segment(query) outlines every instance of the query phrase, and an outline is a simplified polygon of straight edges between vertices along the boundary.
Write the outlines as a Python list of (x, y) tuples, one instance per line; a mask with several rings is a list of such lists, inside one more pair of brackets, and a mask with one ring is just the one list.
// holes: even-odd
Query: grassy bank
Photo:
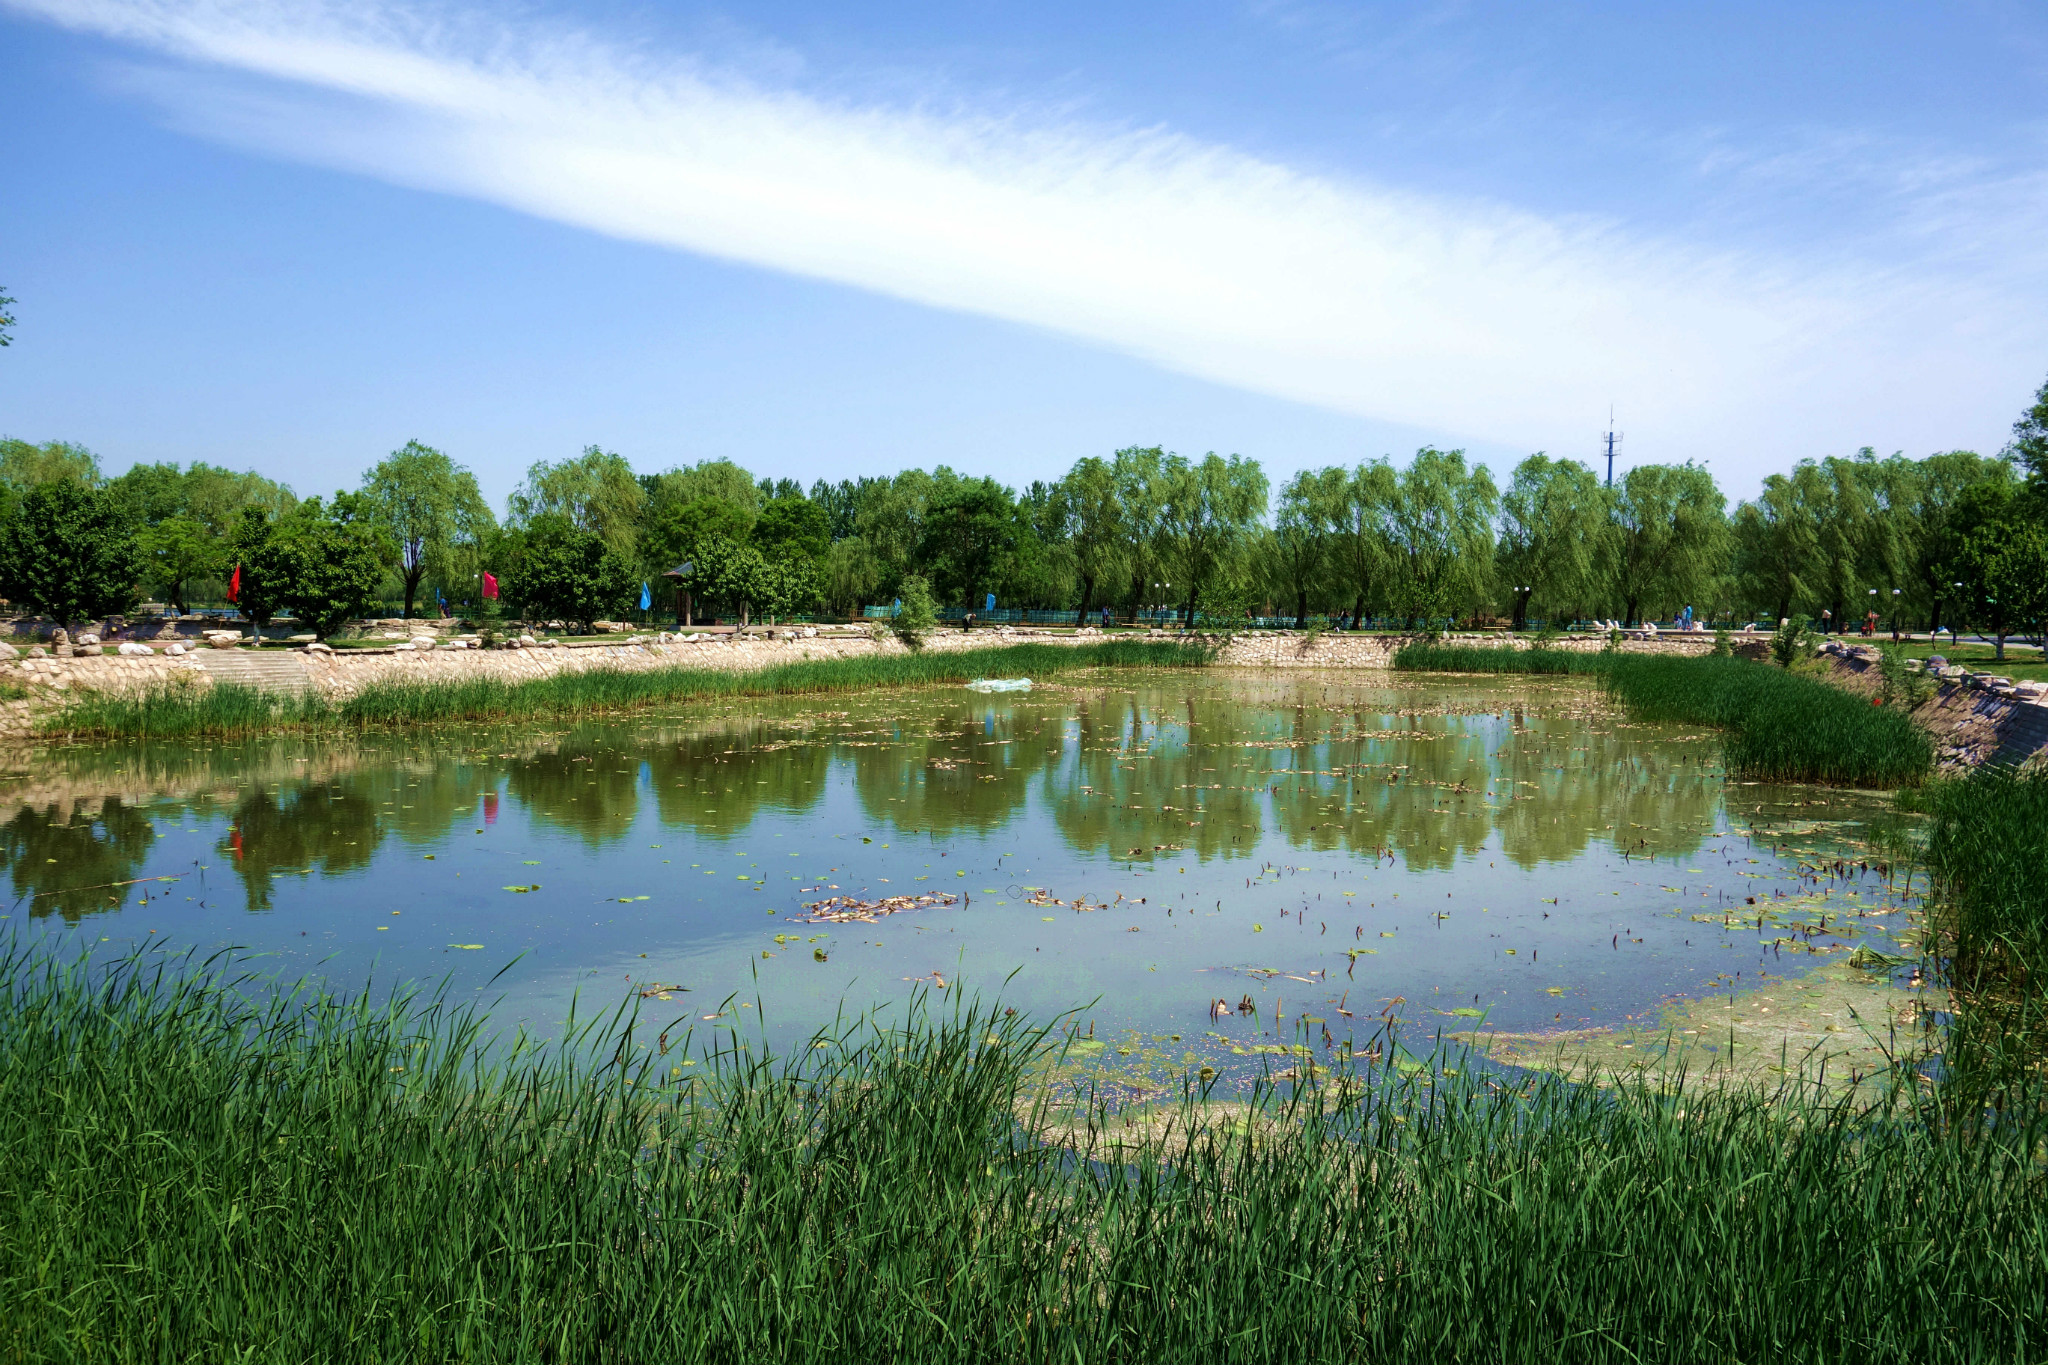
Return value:
[(93, 973), (13, 953), (0, 965), (0, 1354), (10, 1359), (629, 1361), (1805, 1360), (1930, 1361), (2032, 1358), (2048, 1347), (2048, 1204), (2034, 1126), (1960, 1124), (1927, 1097), (1890, 1116), (1790, 1094), (1671, 1097), (1527, 1077), (1525, 1090), (1445, 1075), (1261, 1094), (1225, 1128), (1199, 1128), (1192, 1105), (1163, 1142), (1081, 1152), (1033, 1140), (1034, 1066), (1050, 1038), (991, 1006), (816, 1039), (798, 1067), (731, 1050), (684, 1068), (653, 1025), (620, 1012), (559, 1048), (486, 1055), (474, 1017), (431, 1000), (382, 1008), (258, 989), (219, 970), (187, 974), (136, 958)]
[(1692, 658), (1532, 649), (1411, 645), (1395, 653), (1396, 669), (1435, 672), (1572, 674), (1593, 676), (1638, 719), (1718, 726), (1726, 731), (1724, 757), (1729, 772), (1751, 779), (1886, 788), (1912, 785), (1924, 780), (1932, 768), (1933, 752), (1929, 738), (1897, 708), (1882, 708), (1807, 676), (1736, 658)]
[(371, 684), (343, 702), (330, 702), (316, 694), (273, 693), (227, 683), (206, 687), (167, 687), (129, 694), (89, 693), (45, 722), (46, 731), (81, 737), (241, 737), (285, 729), (353, 728), (589, 716), (698, 700), (962, 683), (979, 677), (1020, 676), (1043, 678), (1081, 668), (1198, 666), (1207, 656), (1195, 647), (1169, 643), (1121, 641), (1077, 646), (1022, 644), (961, 651), (887, 655), (788, 663), (752, 672), (681, 668), (635, 671), (597, 669), (514, 683), (487, 677), (444, 682), (383, 682)]

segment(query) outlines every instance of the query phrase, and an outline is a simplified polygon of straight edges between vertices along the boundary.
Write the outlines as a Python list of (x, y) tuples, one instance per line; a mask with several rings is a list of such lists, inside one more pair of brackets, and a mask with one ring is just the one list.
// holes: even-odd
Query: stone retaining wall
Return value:
[[(307, 684), (335, 699), (348, 697), (369, 683), (385, 681), (452, 681), (482, 677), (518, 682), (599, 669), (638, 671), (680, 667), (746, 672), (794, 662), (904, 653), (895, 639), (853, 632), (805, 634), (787, 628), (778, 632), (701, 634), (694, 640), (608, 642), (511, 650), (424, 650), (356, 649), (264, 655), (303, 668)], [(204, 666), (217, 651), (198, 650), (178, 657), (166, 654), (22, 658), (0, 674), (55, 694), (81, 689), (131, 691), (167, 685), (206, 686), (215, 681)], [(1217, 664), (1240, 667), (1386, 669), (1395, 650), (1422, 637), (1331, 632), (1310, 636), (1273, 632), (1239, 636), (1219, 651)], [(1128, 636), (986, 628), (970, 632), (949, 630), (933, 633), (926, 648), (937, 653), (1029, 642), (1068, 647), (1131, 638), (1166, 641), (1177, 637), (1164, 634)], [(1667, 636), (1622, 642), (1627, 652), (1699, 654), (1712, 649), (1712, 636)], [(1528, 640), (1477, 634), (1447, 637), (1446, 643), (1528, 648)], [(1591, 652), (1606, 647), (1604, 637), (1566, 638), (1554, 642), (1554, 648)]]

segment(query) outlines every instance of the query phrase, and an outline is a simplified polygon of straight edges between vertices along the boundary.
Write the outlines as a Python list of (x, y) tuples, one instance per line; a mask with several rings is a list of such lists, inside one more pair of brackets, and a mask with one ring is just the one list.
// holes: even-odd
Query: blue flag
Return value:
[(644, 611), (651, 607), (651, 596), (648, 583), (643, 581), (639, 604), (640, 609)]
[(985, 611), (993, 611), (995, 606), (996, 598), (995, 594), (991, 592), (986, 595)]

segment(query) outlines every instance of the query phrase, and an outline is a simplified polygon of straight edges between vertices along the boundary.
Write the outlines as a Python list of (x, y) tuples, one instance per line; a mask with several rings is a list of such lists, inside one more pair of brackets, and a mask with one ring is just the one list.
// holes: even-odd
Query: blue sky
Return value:
[(1247, 453), (1272, 471), (1456, 444), (1504, 470), (1531, 449), (1592, 458), (1612, 402), (1630, 460), (1705, 459), (1735, 497), (1796, 458), (1854, 450), (1995, 449), (2048, 367), (2048, 18), (2039, 5), (1121, 5), (544, 5), (218, 0), (0, 0), (0, 283), (19, 299), (16, 344), (0, 354), (0, 433), (89, 444), (114, 472), (137, 460), (200, 459), (279, 472), (303, 492), (333, 488), (411, 437), (449, 449), (501, 500), (528, 463), (601, 443), (649, 470), (715, 456), (803, 480), (942, 463), (1021, 484), (1125, 444)]

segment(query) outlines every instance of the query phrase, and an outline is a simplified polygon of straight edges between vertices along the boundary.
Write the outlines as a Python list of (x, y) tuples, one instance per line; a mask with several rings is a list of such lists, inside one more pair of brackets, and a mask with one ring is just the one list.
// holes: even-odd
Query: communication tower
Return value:
[(1611, 406), (1609, 428), (1605, 436), (1607, 467), (1606, 487), (1611, 488), (1613, 483), (1614, 462), (1617, 445), (1622, 441), (1623, 435), (1614, 430), (1614, 412)]

